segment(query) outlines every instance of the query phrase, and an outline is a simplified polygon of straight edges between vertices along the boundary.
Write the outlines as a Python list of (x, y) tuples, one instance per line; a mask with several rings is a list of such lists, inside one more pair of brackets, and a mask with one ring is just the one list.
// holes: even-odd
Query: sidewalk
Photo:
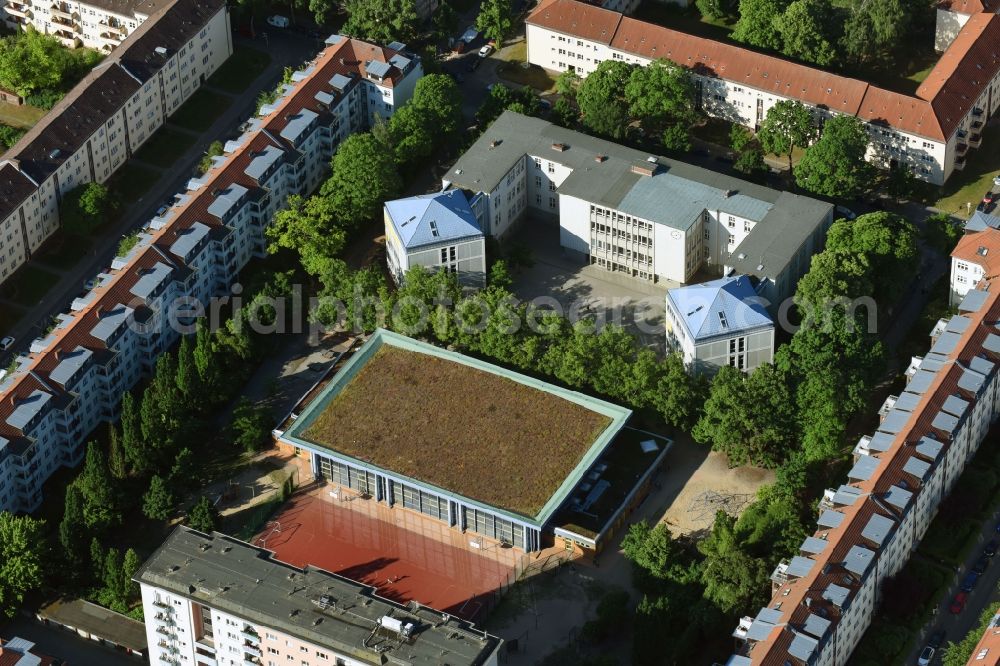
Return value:
[[(103, 231), (93, 239), (94, 251), (70, 269), (61, 272), (34, 260), (27, 262), (26, 266), (33, 266), (61, 274), (59, 282), (40, 301), (25, 312), (14, 326), (0, 334), (14, 336), (18, 342), (0, 361), (4, 365), (9, 362), (10, 355), (27, 349), (32, 338), (41, 333), (41, 326), (53, 316), (67, 309), (72, 299), (78, 296), (84, 282), (109, 265), (116, 252), (119, 240), (124, 235), (146, 223), (155, 213), (158, 206), (171, 195), (183, 189), (208, 144), (217, 139), (225, 139), (256, 107), (256, 100), (260, 91), (271, 88), (279, 81), (284, 67), (298, 64), (315, 53), (317, 49), (312, 41), (283, 35), (279, 38), (271, 37), (267, 50), (272, 59), (271, 63), (242, 94), (235, 96), (215, 88), (210, 88), (214, 93), (223, 94), (232, 99), (230, 105), (173, 166), (169, 171), (149, 166), (164, 175), (144, 196), (129, 204), (123, 212), (119, 221)], [(234, 36), (234, 46), (250, 46), (262, 50), (263, 42)], [(125, 170), (133, 163), (129, 162), (119, 170)]]

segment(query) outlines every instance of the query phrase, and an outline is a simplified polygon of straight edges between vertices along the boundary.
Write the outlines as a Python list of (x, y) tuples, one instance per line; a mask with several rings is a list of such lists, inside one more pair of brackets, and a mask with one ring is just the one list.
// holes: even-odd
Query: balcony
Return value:
[(70, 7), (57, 5), (53, 4), (50, 8), (50, 13), (54, 19), (59, 18), (72, 22), (73, 16), (71, 12), (69, 11)]
[(99, 38), (107, 45), (114, 47), (121, 43), (124, 38), (121, 33), (114, 30), (104, 30), (99, 34)]
[(153, 603), (153, 605), (159, 608), (164, 609), (169, 612), (173, 612), (173, 608), (171, 604), (165, 601), (157, 599)]
[(155, 627), (155, 631), (162, 635), (172, 639), (177, 638), (175, 633), (170, 627), (163, 625)]
[(964, 169), (965, 165), (965, 156), (960, 156), (955, 159), (954, 168), (956, 171), (960, 171)]
[(176, 626), (175, 620), (166, 613), (160, 612), (162, 613), (158, 613), (152, 618), (157, 627), (171, 627)]
[(972, 111), (971, 115), (974, 117), (978, 118), (983, 116), (984, 112), (981, 108), (975, 107)]
[(262, 657), (262, 652), (259, 646), (251, 644), (247, 642), (242, 646), (242, 650), (246, 653), (252, 655), (256, 657)]
[(968, 144), (964, 143), (958, 143), (956, 147), (956, 155), (963, 155), (967, 152), (968, 148)]
[(250, 643), (255, 645), (259, 645), (260, 639), (259, 635), (252, 627), (248, 627), (241, 630), (241, 635), (244, 639)]
[(58, 31), (52, 34), (63, 46), (73, 49), (78, 47), (80, 45), (80, 41), (77, 37), (64, 34), (62, 31)]
[(5, 8), (8, 14), (27, 19), (31, 19), (33, 15), (30, 9), (30, 6), (15, 2), (7, 2)]
[(971, 147), (975, 148), (979, 148), (981, 144), (982, 140), (982, 136), (980, 132), (974, 132), (969, 138), (969, 143)]

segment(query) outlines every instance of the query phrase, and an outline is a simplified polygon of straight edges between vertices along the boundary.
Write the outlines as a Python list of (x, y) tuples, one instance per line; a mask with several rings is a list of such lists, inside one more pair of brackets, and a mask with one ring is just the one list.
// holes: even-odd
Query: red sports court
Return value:
[(296, 495), (252, 542), (274, 552), (277, 559), (299, 566), (312, 565), (376, 587), (380, 596), (403, 602), (415, 600), (425, 605), (472, 620), (486, 607), (499, 586), (513, 580), (516, 561), (522, 553), (450, 528), (441, 522), (402, 508), (393, 509), (375, 501), (345, 494), (334, 485), (324, 484), (317, 489)]

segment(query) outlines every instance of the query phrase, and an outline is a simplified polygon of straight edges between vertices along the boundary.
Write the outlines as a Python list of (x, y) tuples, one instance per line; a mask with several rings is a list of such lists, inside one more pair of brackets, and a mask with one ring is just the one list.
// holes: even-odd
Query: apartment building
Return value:
[(733, 635), (741, 645), (726, 666), (745, 666), (780, 663), (816, 666), (840, 666), (846, 663), (871, 621), (880, 600), (880, 585), (902, 568), (926, 532), (940, 505), (976, 452), (1000, 412), (1000, 327), (1000, 290), (986, 280), (964, 298), (956, 315), (935, 325), (928, 354), (916, 360), (901, 394), (889, 397), (879, 412), (879, 424), (874, 434), (862, 437), (854, 450), (854, 463), (843, 485), (826, 491), (820, 502), (816, 530), (802, 542), (798, 555), (780, 563), (772, 574), (772, 600), (753, 617), (743, 617)]
[(5, 666), (50, 666), (59, 662), (52, 657), (41, 653), (30, 640), (14, 637), (9, 640), (0, 639), (0, 662)]
[(133, 579), (140, 584), (151, 663), (200, 666), (360, 666), (366, 664), (385, 664), (494, 666), (497, 661), (502, 640), (453, 615), (411, 602), (405, 605), (379, 596), (375, 588), (313, 567), (297, 568), (274, 559), (270, 552), (219, 533), (208, 535), (179, 525), (141, 568)]
[(999, 5), (995, 1), (985, 0), (943, 0), (936, 6), (935, 27), (935, 50), (939, 52), (945, 52), (972, 15), (983, 13), (996, 12)]
[(41, 501), (41, 484), (59, 465), (74, 466), (83, 458), (85, 438), (99, 423), (115, 419), (121, 395), (152, 368), (158, 355), (177, 341), (182, 327), (192, 324), (198, 304), (206, 305), (211, 297), (225, 293), (251, 257), (266, 255), (265, 229), (290, 194), (308, 194), (320, 184), (337, 147), (350, 133), (366, 129), (376, 107), (370, 88), (378, 89), (379, 113), (386, 113), (382, 88), (393, 88), (392, 105), (406, 103), (399, 90), (411, 90), (423, 71), (418, 60), (397, 51), (338, 36), (330, 36), (325, 49), (303, 70), (296, 72), (278, 100), (262, 110), (243, 135), (225, 144), (224, 152), (206, 174), (190, 181), (176, 204), (150, 221), (127, 256), (117, 257), (93, 290), (74, 300), (52, 330), (31, 344), (29, 356), (20, 360), (17, 368), (0, 382), (0, 510), (33, 511)]
[(169, 3), (158, 0), (93, 0), (86, 2), (71, 0), (56, 0), (49, 2), (38, 0), (7, 0), (0, 7), (0, 19), (11, 29), (26, 29), (30, 26), (42, 33), (54, 36), (67, 48), (86, 47), (108, 53), (120, 45), (140, 25)]
[(486, 272), (485, 239), (464, 191), (452, 189), (432, 194), (422, 195), (386, 202), (384, 208), (387, 266), (397, 285), (402, 284), (406, 271), (417, 265), (433, 270), (444, 270), (456, 274), (462, 285), (485, 287)]
[(93, 181), (105, 182), (232, 53), (231, 29), (226, 4), (220, 0), (176, 0), (163, 6), (132, 33), (116, 51), (92, 71), (0, 159), (0, 282), (6, 279), (59, 228), (59, 200), (76, 186)]
[[(689, 283), (702, 266), (721, 275), (739, 263), (741, 271), (764, 282), (761, 295), (775, 304), (786, 294), (791, 293), (814, 251), (821, 250), (826, 231), (832, 222), (833, 207), (825, 202), (771, 189), (671, 159), (655, 156), (509, 111), (502, 114), (444, 176), (444, 187), (455, 186), (473, 192), (471, 206), (484, 232), (502, 240), (527, 216), (537, 224), (558, 223), (562, 248), (584, 262), (650, 282)], [(753, 247), (752, 256), (743, 251), (744, 245)]]
[(666, 334), (668, 348), (682, 353), (685, 365), (692, 371), (701, 374), (715, 374), (720, 368), (728, 365), (748, 373), (760, 366), (773, 361), (774, 339), (774, 324), (747, 276), (731, 276), (703, 283), (669, 290), (666, 299)]
[(934, 184), (943, 184), (954, 171), (963, 169), (968, 151), (981, 145), (983, 127), (1000, 105), (1000, 54), (994, 46), (1000, 38), (1000, 17), (988, 12), (973, 14), (962, 26), (941, 59), (913, 95), (906, 95), (734, 45), (688, 34), (635, 19), (575, 0), (543, 0), (527, 19), (528, 61), (552, 71), (574, 71), (585, 77), (603, 61), (615, 60), (644, 66), (657, 59), (667, 59), (690, 70), (697, 88), (696, 105), (710, 116), (737, 122), (757, 131), (771, 106), (782, 100), (798, 100), (812, 109), (818, 125), (834, 114), (854, 115), (866, 123), (870, 137), (869, 159), (882, 167), (909, 165), (917, 177)]
[(956, 245), (951, 254), (950, 289), (950, 305), (956, 307), (971, 290), (976, 289), (981, 280), (985, 279), (989, 280), (997, 276), (997, 263), (1000, 259), (1000, 218), (977, 211), (974, 217), (967, 222), (965, 234)]

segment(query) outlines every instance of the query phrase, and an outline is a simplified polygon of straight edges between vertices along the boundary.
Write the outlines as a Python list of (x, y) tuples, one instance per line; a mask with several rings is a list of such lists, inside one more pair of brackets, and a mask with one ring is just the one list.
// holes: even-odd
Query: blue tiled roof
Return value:
[(735, 276), (670, 290), (668, 296), (675, 311), (693, 340), (697, 341), (735, 332), (774, 325), (761, 303), (747, 276)]
[(976, 232), (985, 231), (987, 228), (1000, 229), (1000, 217), (977, 210), (973, 214), (965, 224), (965, 230), (968, 232)]
[(437, 193), (412, 197), (386, 202), (385, 207), (393, 226), (403, 245), (408, 249), (483, 235), (465, 195), (461, 190), (455, 189)]

